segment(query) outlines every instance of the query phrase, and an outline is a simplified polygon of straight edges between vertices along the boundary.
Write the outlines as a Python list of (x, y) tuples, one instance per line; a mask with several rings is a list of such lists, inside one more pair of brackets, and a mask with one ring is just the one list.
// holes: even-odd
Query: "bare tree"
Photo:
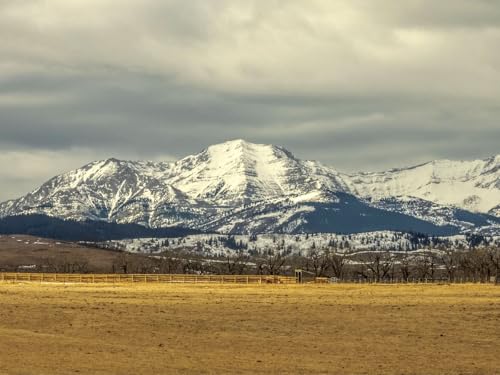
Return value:
[(473, 278), (474, 276), (475, 268), (474, 263), (472, 259), (472, 257), (468, 252), (462, 251), (458, 256), (458, 264), (462, 274), (465, 278), (466, 279)]
[(411, 259), (406, 252), (400, 262), (400, 266), (399, 268), (401, 273), (402, 279), (406, 282), (408, 282), (410, 278), (411, 274)]
[(182, 269), (183, 273), (188, 274), (193, 274), (191, 273), (200, 274), (206, 273), (206, 267), (202, 259), (184, 259), (182, 262)]
[(470, 262), (474, 265), (475, 273), (475, 280), (482, 282), (488, 281), (491, 275), (490, 261), (490, 257), (488, 251), (484, 249), (476, 249), (471, 250), (470, 254), (472, 258), (472, 262)]
[(440, 259), (444, 266), (446, 271), (447, 277), (449, 282), (455, 281), (455, 277), (459, 264), (458, 258), (456, 252), (452, 250), (447, 250), (441, 255)]
[(486, 250), (494, 270), (495, 284), (499, 284), (500, 282), (500, 248), (490, 248)]
[(430, 254), (426, 254), (416, 258), (415, 266), (418, 278), (421, 280), (434, 279), (435, 269), (436, 269), (435, 258)]
[(376, 283), (382, 280), (387, 279), (394, 265), (394, 258), (389, 252), (383, 253), (376, 252), (369, 255), (368, 260), (366, 264), (367, 269), (370, 271), (373, 278)]
[(225, 262), (226, 268), (226, 272), (229, 274), (234, 274), (239, 275), (243, 274), (246, 269), (249, 260), (248, 256), (242, 253), (237, 253), (235, 254), (226, 256)]
[(178, 255), (177, 257), (170, 251), (165, 251), (161, 256), (159, 260), (159, 265), (160, 273), (164, 273), (171, 274), (180, 272), (181, 267), (182, 263), (181, 259), (179, 259)]
[(346, 254), (347, 253), (337, 254), (332, 252), (328, 252), (327, 255), (327, 260), (328, 264), (332, 271), (334, 277), (338, 279), (343, 279), (344, 275), (344, 269), (347, 261)]
[(129, 254), (125, 252), (121, 252), (116, 259), (116, 260), (113, 264), (113, 268), (114, 272), (118, 272), (118, 273), (122, 272), (126, 274), (130, 272), (130, 260), (131, 258)]
[(271, 275), (275, 275), (280, 274), (285, 264), (287, 257), (280, 252), (276, 250), (270, 249), (265, 250), (265, 256), (261, 259), (257, 259), (256, 266), (258, 274), (262, 274), (267, 273)]
[(307, 271), (312, 271), (315, 277), (320, 277), (325, 276), (325, 273), (329, 265), (328, 258), (325, 252), (320, 251), (315, 248), (311, 248), (307, 255), (306, 268)]
[(48, 272), (57, 272), (57, 268), (53, 258), (49, 257), (46, 257), (41, 260), (41, 267), (43, 271)]

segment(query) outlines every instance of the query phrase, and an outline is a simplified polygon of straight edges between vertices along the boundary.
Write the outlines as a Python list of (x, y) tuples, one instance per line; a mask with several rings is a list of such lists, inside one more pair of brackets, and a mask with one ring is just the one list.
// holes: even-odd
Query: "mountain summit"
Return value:
[(315, 196), (320, 198), (321, 191), (342, 189), (341, 182), (336, 176), (336, 171), (323, 167), (319, 163), (299, 161), (289, 151), (277, 146), (251, 143), (240, 140), (235, 140), (211, 146), (197, 155), (187, 157), (173, 164), (171, 171), (170, 183), (190, 196), (209, 201), (215, 204), (226, 205), (255, 202), (264, 199), (282, 199), (286, 197), (291, 197), (297, 200), (308, 200)]
[(250, 143), (239, 139), (211, 146), (196, 155), (188, 156), (176, 162), (164, 163), (110, 159), (91, 163), (81, 168), (55, 177), (24, 197), (0, 204), (0, 217), (24, 214), (42, 214), (59, 218), (79, 220), (95, 220), (120, 223), (134, 223), (152, 227), (163, 227), (179, 225), (195, 229), (233, 233), (262, 232), (290, 232), (307, 231), (354, 232), (379, 229), (416, 230), (437, 233), (450, 233), (468, 230), (496, 231), (499, 225), (500, 183), (500, 160), (498, 156), (484, 160), (468, 161), (436, 161), (418, 166), (384, 172), (347, 174), (313, 161), (302, 161), (280, 146)]

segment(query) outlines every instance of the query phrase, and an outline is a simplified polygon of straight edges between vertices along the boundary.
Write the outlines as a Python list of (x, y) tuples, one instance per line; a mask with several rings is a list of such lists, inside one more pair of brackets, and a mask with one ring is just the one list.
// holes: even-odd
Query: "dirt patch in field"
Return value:
[(489, 285), (381, 285), (267, 286), (193, 285), (98, 285), (20, 284), (0, 283), (0, 374), (222, 374), (288, 373), (295, 374), (497, 374), (500, 367), (498, 352), (500, 346), (500, 288)]

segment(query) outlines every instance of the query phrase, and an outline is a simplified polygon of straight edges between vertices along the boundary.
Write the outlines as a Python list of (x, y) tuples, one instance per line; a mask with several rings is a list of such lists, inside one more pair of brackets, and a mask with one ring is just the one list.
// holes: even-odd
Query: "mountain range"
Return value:
[(27, 215), (42, 215), (65, 220), (106, 222), (120, 224), (137, 224), (151, 228), (182, 227), (194, 230), (234, 234), (323, 232), (352, 233), (379, 230), (413, 231), (439, 235), (447, 235), (472, 231), (491, 234), (500, 234), (500, 155), (481, 160), (465, 161), (438, 160), (412, 167), (379, 172), (344, 173), (315, 161), (300, 160), (287, 150), (279, 146), (249, 143), (243, 140), (234, 140), (211, 146), (199, 153), (173, 162), (128, 161), (113, 159), (92, 162), (78, 169), (54, 177), (27, 195), (0, 204), (0, 217)]

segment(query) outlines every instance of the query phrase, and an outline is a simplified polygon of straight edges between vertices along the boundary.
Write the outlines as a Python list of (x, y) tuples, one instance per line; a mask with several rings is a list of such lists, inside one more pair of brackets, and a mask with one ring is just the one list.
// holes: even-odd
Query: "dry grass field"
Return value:
[(152, 285), (82, 285), (11, 283), (0, 283), (0, 374), (239, 374), (277, 373), (282, 374), (500, 374), (500, 288), (492, 285), (231, 285), (156, 284)]

